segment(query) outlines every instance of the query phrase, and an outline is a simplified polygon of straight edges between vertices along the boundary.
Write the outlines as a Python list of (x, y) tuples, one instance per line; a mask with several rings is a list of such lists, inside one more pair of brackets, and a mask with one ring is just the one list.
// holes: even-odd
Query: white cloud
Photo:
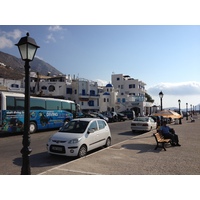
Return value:
[(12, 38), (16, 40), (16, 39), (21, 38), (22, 33), (19, 29), (15, 29), (14, 31), (6, 33), (7, 37), (8, 37)]
[(46, 42), (48, 43), (52, 42), (56, 42), (56, 40), (53, 35), (54, 34), (50, 34), (46, 36), (48, 37), (47, 38)]
[[(56, 42), (56, 38), (62, 39), (62, 40), (64, 39), (63, 30), (66, 30), (64, 29), (60, 26), (58, 25), (54, 25), (56, 26), (49, 26), (48, 31), (50, 32), (48, 36), (47, 34), (47, 38), (46, 43), (55, 42)], [(55, 33), (56, 31), (56, 35)], [(58, 33), (59, 31), (59, 35)]]
[(12, 48), (13, 46), (13, 42), (9, 39), (8, 39), (4, 36), (0, 36), (0, 49), (8, 48)]
[(109, 81), (98, 79), (93, 80), (96, 81), (99, 87), (100, 86), (105, 86), (109, 83), (107, 82)]
[(15, 45), (12, 43), (15, 43), (11, 40), (15, 40), (21, 37), (22, 32), (18, 29), (16, 29), (14, 30), (9, 32), (1, 31), (0, 32), (0, 49), (9, 48), (11, 48)]
[(58, 25), (54, 25), (56, 26), (51, 26), (47, 29), (50, 31), (54, 31), (52, 32), (56, 31), (60, 31), (64, 29), (60, 26)]
[(181, 102), (181, 107), (184, 108), (186, 107), (186, 103), (188, 103), (188, 105), (198, 105), (200, 102), (200, 82), (192, 81), (188, 81), (190, 82), (170, 83), (160, 83), (151, 87), (147, 88), (147, 93), (155, 100), (153, 104), (160, 105), (160, 103), (159, 92), (162, 91), (164, 95), (163, 98), (163, 106), (164, 108), (171, 107), (178, 107), (178, 101), (180, 98)]
[(200, 94), (200, 82), (191, 81), (189, 82), (171, 83), (160, 83), (156, 85), (149, 87), (147, 90), (148, 93), (154, 95), (158, 95), (158, 94), (161, 90), (164, 94), (169, 95), (180, 95), (178, 96), (187, 95), (195, 95)]

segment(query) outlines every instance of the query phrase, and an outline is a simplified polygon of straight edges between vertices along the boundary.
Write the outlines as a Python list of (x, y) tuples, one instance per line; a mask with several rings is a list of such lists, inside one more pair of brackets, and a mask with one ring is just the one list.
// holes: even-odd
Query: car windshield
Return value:
[(87, 121), (71, 121), (69, 122), (60, 129), (59, 132), (63, 132), (78, 133), (83, 133), (86, 129), (88, 125), (89, 122)]
[(133, 120), (134, 121), (139, 121), (144, 122), (148, 122), (148, 118), (146, 117), (138, 117)]

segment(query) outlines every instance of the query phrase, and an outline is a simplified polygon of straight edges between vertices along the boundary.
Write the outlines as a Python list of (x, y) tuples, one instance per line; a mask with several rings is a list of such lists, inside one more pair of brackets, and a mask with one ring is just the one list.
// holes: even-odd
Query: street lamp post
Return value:
[(161, 108), (161, 110), (163, 110), (162, 101), (163, 95), (164, 95), (162, 91), (159, 93)]
[[(179, 114), (181, 114), (181, 113), (180, 110), (181, 112), (180, 106), (181, 100), (180, 99), (178, 100), (179, 106)], [(180, 117), (179, 120), (179, 124), (182, 124), (181, 119)]]
[(30, 175), (31, 173), (29, 157), (29, 153), (30, 154), (32, 150), (29, 148), (30, 144), (30, 96), (30, 76), (29, 71), (30, 69), (29, 62), (33, 60), (38, 47), (34, 39), (29, 37), (29, 33), (28, 32), (26, 37), (22, 37), (16, 46), (18, 46), (18, 47), (22, 60), (25, 61), (25, 96), (24, 115), (24, 128), (23, 139), (22, 144), (23, 146), (21, 150), (22, 156), (22, 162), (21, 175)]
[(188, 120), (188, 103), (186, 103), (186, 120)]

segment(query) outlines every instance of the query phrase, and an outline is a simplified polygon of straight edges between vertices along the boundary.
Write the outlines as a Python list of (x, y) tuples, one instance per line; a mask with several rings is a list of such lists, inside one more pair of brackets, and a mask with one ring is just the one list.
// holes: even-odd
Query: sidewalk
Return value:
[(196, 119), (194, 123), (191, 123), (190, 120), (183, 119), (181, 124), (177, 124), (171, 125), (179, 136), (181, 147), (173, 147), (169, 145), (166, 146), (166, 151), (160, 148), (154, 150), (156, 143), (155, 139), (153, 135), (153, 131), (139, 135), (105, 149), (103, 149), (87, 156), (59, 166), (51, 169), (40, 174), (41, 175), (199, 175), (200, 173), (200, 134), (199, 132), (200, 128), (200, 119)]

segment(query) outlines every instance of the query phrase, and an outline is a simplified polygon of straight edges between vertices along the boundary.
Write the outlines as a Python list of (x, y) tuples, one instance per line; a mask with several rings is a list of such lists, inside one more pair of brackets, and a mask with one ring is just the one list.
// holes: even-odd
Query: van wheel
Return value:
[(105, 147), (107, 147), (111, 146), (111, 138), (109, 138), (111, 137), (107, 138), (106, 142)]
[(79, 150), (78, 155), (79, 158), (83, 157), (87, 155), (87, 149), (86, 145), (82, 145)]
[(29, 131), (30, 129), (30, 134), (35, 133), (37, 129), (37, 127), (36, 123), (32, 122), (30, 122), (30, 126)]

